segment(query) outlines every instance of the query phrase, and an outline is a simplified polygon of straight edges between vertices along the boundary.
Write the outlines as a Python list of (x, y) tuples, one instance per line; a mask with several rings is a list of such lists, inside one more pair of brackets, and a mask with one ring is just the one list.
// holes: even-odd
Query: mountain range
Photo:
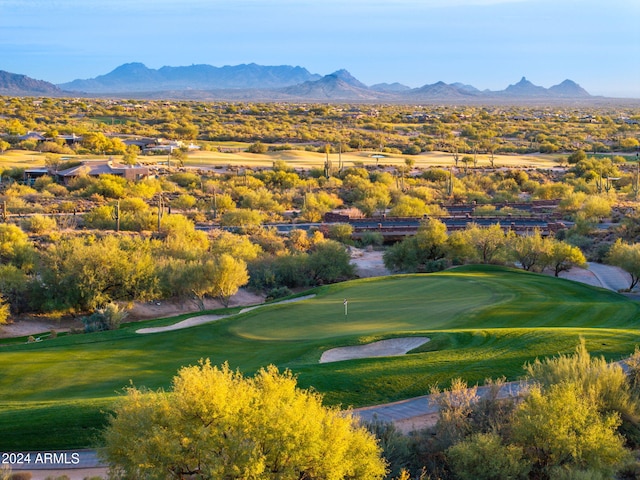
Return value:
[(398, 83), (367, 86), (354, 77), (346, 70), (340, 70), (325, 76), (310, 73), (307, 69), (297, 66), (261, 66), (253, 63), (234, 66), (215, 67), (210, 65), (196, 65), (181, 67), (164, 67), (152, 70), (141, 63), (129, 63), (120, 66), (108, 73), (91, 79), (80, 79), (58, 85), (16, 74), (0, 71), (0, 94), (13, 95), (86, 96), (90, 97), (113, 96), (132, 98), (166, 98), (204, 100), (320, 101), (395, 102), (453, 101), (458, 102), (492, 100), (575, 100), (592, 98), (590, 94), (572, 80), (566, 80), (559, 84), (548, 88), (535, 85), (523, 77), (519, 82), (499, 91), (481, 90), (467, 84), (436, 82), (415, 89)]

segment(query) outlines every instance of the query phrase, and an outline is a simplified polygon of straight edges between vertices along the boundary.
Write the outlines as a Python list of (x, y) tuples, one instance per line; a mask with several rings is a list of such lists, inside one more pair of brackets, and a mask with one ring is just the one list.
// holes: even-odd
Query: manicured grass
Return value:
[[(270, 363), (297, 373), (301, 387), (313, 387), (324, 394), (327, 403), (349, 406), (369, 405), (425, 394), (434, 383), (446, 385), (454, 376), (481, 383), (488, 377), (519, 378), (524, 363), (539, 357), (572, 351), (582, 336), (591, 352), (616, 360), (632, 353), (639, 340), (640, 305), (616, 293), (561, 279), (496, 267), (467, 267), (432, 275), (406, 275), (354, 281), (317, 289), (315, 298), (295, 303), (266, 307), (220, 321), (183, 330), (147, 335), (136, 334), (132, 324), (117, 331), (86, 335), (70, 335), (33, 344), (10, 345), (0, 348), (0, 437), (3, 448), (14, 449), (43, 448), (75, 448), (91, 444), (114, 397), (131, 381), (136, 385), (151, 388), (167, 387), (180, 366), (197, 363), (200, 358), (210, 358), (214, 364), (226, 362), (248, 375)], [(337, 346), (364, 343), (380, 339), (414, 335), (429, 336), (433, 341), (402, 357), (357, 360), (318, 365), (322, 351)], [(343, 298), (349, 299), (348, 317), (344, 315)], [(55, 435), (61, 429), (70, 435)]]

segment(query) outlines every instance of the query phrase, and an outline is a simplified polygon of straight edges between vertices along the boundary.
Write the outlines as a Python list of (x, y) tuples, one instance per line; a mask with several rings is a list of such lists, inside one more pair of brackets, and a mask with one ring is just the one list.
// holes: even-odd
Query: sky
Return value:
[(0, 69), (58, 84), (105, 74), (125, 63), (141, 62), (150, 68), (204, 64), (219, 66), (249, 63), (301, 66), (313, 73), (325, 75), (344, 68), (366, 85), (398, 82), (414, 88), (439, 81), (460, 82), (482, 89), (501, 90), (525, 77), (536, 85), (549, 87), (571, 78), (593, 95), (640, 98), (640, 0), (210, 0), (0, 0)]

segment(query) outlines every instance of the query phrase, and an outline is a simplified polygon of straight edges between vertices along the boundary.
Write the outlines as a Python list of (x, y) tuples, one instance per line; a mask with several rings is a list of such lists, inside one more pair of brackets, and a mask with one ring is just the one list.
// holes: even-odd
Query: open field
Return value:
[[(445, 385), (451, 378), (460, 376), (471, 383), (502, 375), (514, 380), (522, 374), (522, 364), (538, 357), (573, 351), (581, 335), (592, 353), (616, 360), (632, 353), (639, 340), (640, 305), (616, 293), (561, 279), (496, 267), (463, 267), (438, 274), (397, 276), (359, 280), (315, 289), (316, 297), (296, 303), (270, 306), (188, 329), (145, 335), (135, 334), (141, 323), (125, 325), (121, 330), (88, 335), (71, 335), (32, 344), (9, 345), (0, 348), (0, 362), (4, 374), (0, 378), (0, 438), (5, 449), (75, 448), (91, 444), (109, 406), (130, 379), (135, 385), (153, 388), (166, 387), (178, 368), (207, 357), (214, 363), (226, 362), (248, 374), (270, 363), (297, 373), (301, 387), (313, 387), (324, 394), (328, 403), (349, 406), (371, 405), (425, 394), (434, 383)], [(403, 336), (424, 336), (432, 339), (408, 355), (320, 364), (321, 353), (331, 348)], [(177, 320), (143, 321), (144, 326), (167, 324)], [(348, 317), (344, 315), (343, 298), (349, 299)]]
[[(284, 161), (292, 167), (302, 169), (323, 168), (326, 157), (324, 153), (292, 150), (288, 151), (269, 152), (265, 154), (254, 154), (242, 151), (231, 153), (203, 151), (189, 153), (184, 165), (190, 167), (239, 166), (251, 168), (271, 167), (274, 161)], [(378, 165), (404, 166), (406, 158), (414, 160), (416, 168), (424, 168), (432, 166), (451, 167), (454, 163), (452, 154), (441, 152), (428, 152), (417, 155), (385, 154), (385, 158), (378, 159)], [(531, 154), (533, 155), (495, 155), (495, 167), (549, 168), (557, 166), (556, 159), (562, 155)], [(0, 155), (0, 167), (16, 167), (31, 168), (44, 165), (46, 154), (32, 151), (13, 150)], [(342, 161), (346, 167), (357, 165), (376, 165), (376, 158), (371, 157), (381, 153), (370, 151), (354, 151), (342, 154)], [(139, 156), (139, 160), (145, 163), (166, 162), (166, 156)], [(478, 155), (478, 167), (489, 167), (490, 163), (488, 155)], [(94, 155), (69, 155), (68, 157), (78, 160), (104, 158)], [(331, 154), (330, 159), (336, 168), (338, 163), (338, 154)], [(227, 148), (238, 148), (237, 142), (231, 142)], [(223, 148), (227, 144), (220, 144)], [(464, 166), (461, 162), (460, 169)]]
[[(186, 163), (189, 166), (214, 165), (239, 165), (251, 167), (271, 167), (274, 161), (280, 160), (284, 161), (294, 168), (322, 168), (327, 156), (323, 153), (290, 150), (292, 151), (270, 152), (263, 154), (254, 154), (246, 152), (230, 153), (222, 153), (205, 151), (190, 154)], [(424, 168), (432, 166), (450, 167), (454, 164), (452, 154), (443, 152), (429, 152), (416, 155), (389, 154), (370, 151), (354, 151), (341, 154), (343, 163), (347, 167), (361, 164), (365, 165), (405, 165), (405, 159), (409, 158), (415, 161), (415, 167)], [(533, 155), (495, 155), (495, 167), (509, 166), (550, 168), (557, 165), (558, 155), (550, 155), (537, 154)], [(478, 167), (489, 167), (490, 163), (488, 155), (478, 155)], [(338, 154), (331, 154), (330, 158), (335, 168), (338, 163)], [(371, 155), (384, 155), (384, 158), (377, 159)], [(463, 167), (463, 163), (459, 163), (459, 167)]]

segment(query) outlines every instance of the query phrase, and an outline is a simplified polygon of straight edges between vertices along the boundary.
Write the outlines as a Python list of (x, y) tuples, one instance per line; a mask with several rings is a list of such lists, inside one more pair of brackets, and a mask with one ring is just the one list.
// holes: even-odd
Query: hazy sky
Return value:
[(299, 65), (324, 76), (344, 67), (366, 84), (399, 82), (414, 87), (437, 82), (462, 82), (484, 89), (502, 89), (525, 76), (535, 84), (548, 87), (570, 78), (595, 95), (640, 98), (640, 0), (196, 0), (0, 0), (0, 69), (58, 83), (105, 74), (124, 63), (141, 62), (151, 68), (204, 64), (217, 66), (253, 63), (264, 65)]

